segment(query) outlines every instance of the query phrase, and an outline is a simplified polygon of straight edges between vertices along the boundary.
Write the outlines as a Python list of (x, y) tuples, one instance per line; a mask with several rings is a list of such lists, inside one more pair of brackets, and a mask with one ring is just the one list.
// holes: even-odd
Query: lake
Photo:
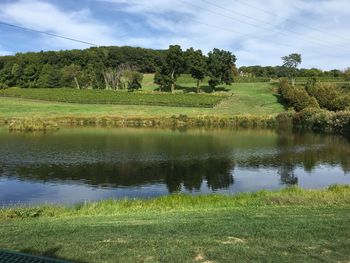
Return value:
[(216, 193), (231, 194), (256, 191), (264, 189), (268, 190), (279, 189), (293, 185), (309, 189), (325, 188), (333, 184), (350, 184), (350, 142), (343, 137), (305, 133), (280, 132), (267, 130), (198, 130), (178, 131), (156, 129), (76, 128), (63, 129), (53, 134), (33, 134), (11, 133), (5, 128), (0, 128), (0, 205), (52, 203), (72, 204), (88, 200), (133, 197), (145, 198), (176, 193), (203, 194)]

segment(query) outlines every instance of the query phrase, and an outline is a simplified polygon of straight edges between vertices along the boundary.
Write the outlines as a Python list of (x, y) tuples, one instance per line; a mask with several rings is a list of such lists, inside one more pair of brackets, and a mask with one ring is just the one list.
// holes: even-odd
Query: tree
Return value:
[(173, 46), (169, 46), (169, 48), (166, 54), (165, 60), (163, 64), (160, 69), (157, 73), (155, 77), (155, 83), (159, 84), (162, 88), (166, 87), (170, 85), (171, 92), (174, 93), (175, 89), (175, 85), (177, 78), (184, 69), (185, 65), (185, 62), (183, 53), (181, 47), (178, 45), (171, 45)]
[(167, 91), (171, 90), (172, 81), (171, 77), (168, 73), (167, 69), (164, 67), (162, 67), (156, 71), (154, 78), (154, 83), (158, 84), (159, 86), (160, 91)]
[(37, 83), (37, 86), (40, 88), (54, 88), (59, 87), (59, 71), (53, 66), (49, 64), (45, 64), (42, 69), (39, 76)]
[(31, 88), (36, 87), (36, 83), (39, 76), (39, 72), (38, 67), (36, 64), (28, 64), (24, 69), (22, 77), (21, 86), (21, 87), (28, 88), (28, 87)]
[(60, 71), (60, 85), (63, 87), (75, 87), (78, 89), (80, 89), (79, 78), (80, 80), (81, 72), (81, 67), (77, 65), (73, 64), (71, 64), (71, 65), (63, 67)]
[(290, 78), (292, 82), (292, 86), (295, 86), (295, 76), (297, 69), (298, 65), (300, 65), (302, 61), (301, 55), (296, 53), (294, 53), (287, 56), (282, 57), (283, 65), (283, 66), (287, 71), (289, 79)]
[(128, 77), (128, 90), (131, 91), (137, 90), (142, 88), (142, 83), (141, 85), (143, 78), (143, 74), (139, 72), (135, 71), (130, 71), (127, 73)]
[(138, 72), (136, 68), (137, 67), (132, 66), (128, 64), (124, 63), (125, 64), (121, 64), (115, 69), (109, 69), (103, 72), (103, 74), (105, 82), (106, 89), (109, 90), (107, 89), (117, 90), (121, 88), (124, 90), (128, 89), (130, 91), (136, 90), (141, 88), (142, 86), (141, 84), (143, 77), (142, 73)]
[(234, 79), (233, 72), (233, 67), (235, 66), (236, 58), (231, 52), (223, 50), (215, 49), (211, 52), (209, 52), (208, 56), (207, 65), (208, 71), (210, 78), (209, 85), (214, 91), (216, 86), (224, 83), (228, 85), (233, 83)]
[(201, 50), (195, 50), (192, 48), (186, 50), (185, 56), (187, 67), (192, 77), (197, 80), (197, 93), (199, 93), (200, 83), (205, 77), (206, 71), (206, 61), (204, 56), (203, 55)]

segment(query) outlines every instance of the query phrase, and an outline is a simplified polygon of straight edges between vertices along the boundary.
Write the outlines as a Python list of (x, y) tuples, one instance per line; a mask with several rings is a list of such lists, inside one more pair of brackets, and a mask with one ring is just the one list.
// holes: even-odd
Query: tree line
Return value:
[(94, 47), (83, 50), (55, 51), (20, 53), (13, 56), (0, 56), (0, 88), (16, 86), (24, 88), (46, 88), (71, 87), (81, 89), (134, 90), (140, 89), (144, 73), (155, 73), (154, 82), (159, 85), (159, 90), (175, 92), (176, 86), (176, 80), (180, 74), (189, 74), (196, 80), (197, 91), (199, 91), (200, 83), (205, 77), (209, 77), (208, 83), (213, 91), (221, 84), (231, 84), (235, 77), (268, 77), (273, 78), (288, 77), (294, 82), (296, 77), (317, 77), (321, 76), (336, 77), (346, 77), (350, 80), (350, 69), (343, 72), (339, 70), (323, 71), (316, 69), (298, 69), (301, 59), (300, 54), (292, 54), (283, 58), (283, 66), (267, 67), (257, 66), (236, 68), (236, 56), (229, 51), (214, 49), (206, 55), (202, 51), (191, 48), (184, 50), (178, 45), (172, 45), (166, 50), (156, 50), (134, 47)]
[[(283, 65), (279, 66), (264, 66), (257, 65), (253, 66), (245, 66), (239, 67), (238, 71), (239, 71), (242, 76), (273, 78), (277, 78), (286, 77), (287, 75), (286, 69)], [(335, 78), (346, 77), (346, 70), (342, 71), (338, 69), (335, 69), (327, 71), (322, 71), (321, 69), (313, 68), (308, 69), (304, 68), (299, 68), (301, 69), (296, 69), (295, 76), (298, 77), (324, 77)]]
[(162, 50), (156, 50), (132, 47), (116, 47), (94, 47), (83, 50), (55, 51), (39, 52), (19, 53), (13, 56), (4, 56), (0, 57), (0, 82), (3, 86), (29, 88), (44, 87), (48, 88), (65, 87), (113, 89), (139, 88), (142, 80), (142, 73), (150, 73), (155, 72), (164, 59), (166, 51)]
[(188, 49), (184, 52), (179, 45), (173, 45), (167, 50), (156, 50), (128, 47), (96, 47), (84, 50), (56, 51), (19, 54), (0, 57), (0, 88), (16, 86), (24, 88), (43, 88), (74, 87), (80, 89), (88, 88), (114, 90), (135, 90), (140, 88), (143, 77), (142, 73), (156, 73), (154, 81), (159, 85), (161, 91), (170, 91), (174, 92), (176, 80), (180, 74), (189, 73), (197, 80), (197, 90), (205, 76), (210, 75), (209, 85), (214, 89), (221, 84), (231, 84), (233, 81), (236, 58), (231, 52), (215, 49), (206, 56), (200, 50)]

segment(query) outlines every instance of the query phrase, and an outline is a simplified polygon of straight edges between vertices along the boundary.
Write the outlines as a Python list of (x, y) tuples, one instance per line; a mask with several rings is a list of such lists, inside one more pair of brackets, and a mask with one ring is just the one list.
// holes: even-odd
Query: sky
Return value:
[[(103, 46), (135, 46), (158, 49), (166, 49), (169, 45), (178, 44), (184, 49), (191, 47), (202, 50), (206, 53), (215, 48), (228, 50), (236, 55), (238, 66), (261, 65), (280, 65), (282, 56), (292, 53), (301, 53), (303, 58), (302, 67), (309, 68), (313, 67), (328, 70), (336, 68), (344, 69), (350, 66), (350, 15), (349, 0), (73, 0), (0, 0), (0, 22), (10, 23), (16, 25), (80, 40)], [(66, 40), (6, 26), (0, 24), (0, 55), (10, 55), (19, 52), (50, 50), (83, 49), (90, 45)]]

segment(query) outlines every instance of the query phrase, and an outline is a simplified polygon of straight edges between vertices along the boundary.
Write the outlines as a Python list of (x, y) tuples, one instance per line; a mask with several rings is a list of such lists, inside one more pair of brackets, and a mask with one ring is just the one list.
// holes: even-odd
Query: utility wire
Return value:
[[(252, 36), (248, 34), (237, 31), (227, 28), (226, 28), (212, 24), (205, 23), (191, 17), (190, 19), (195, 22), (195, 23), (204, 25), (205, 26), (218, 29), (224, 31), (237, 34), (240, 36), (245, 36), (249, 38), (252, 38)], [(281, 43), (275, 43), (273, 44), (282, 47), (290, 47), (294, 49), (295, 49), (295, 46), (289, 44)], [(330, 56), (334, 56), (332, 55), (327, 53), (321, 52), (317, 50), (313, 50), (313, 52), (319, 54), (323, 56), (325, 55)]]
[[(200, 9), (214, 14), (220, 16), (230, 19), (234, 21), (238, 21), (240, 23), (249, 25), (253, 27), (259, 28), (265, 30), (271, 30), (271, 28), (266, 27), (248, 22), (244, 20), (232, 17), (232, 16), (227, 15), (214, 11), (210, 9), (205, 8), (201, 6), (196, 5), (192, 3), (190, 3), (184, 0), (177, 0), (188, 5), (195, 7), (196, 9)], [(322, 42), (318, 43), (318, 44), (326, 46), (330, 48), (332, 48), (332, 50), (334, 50), (334, 46), (329, 45), (325, 44)], [(284, 31), (277, 29), (279, 31), (283, 34), (289, 36), (289, 35), (284, 32)], [(301, 36), (297, 35), (296, 37), (303, 38), (301, 39), (305, 40), (305, 38)], [(313, 40), (312, 38), (311, 40)], [(348, 50), (347, 51), (348, 53)]]
[[(257, 19), (256, 18), (234, 10), (226, 8), (217, 4), (207, 0), (201, 0), (204, 2), (219, 9), (221, 9), (225, 11), (228, 11), (247, 18), (257, 22), (262, 23), (275, 27), (275, 24), (261, 20)], [(350, 48), (349, 50), (348, 47), (342, 45), (336, 44), (332, 43), (334, 42), (325, 41), (324, 39), (316, 38), (310, 38), (312, 41), (324, 44), (324, 42), (326, 42), (331, 45), (326, 45), (333, 48), (337, 45), (337, 46), (342, 48), (348, 52), (350, 52)], [(287, 28), (283, 29), (297, 35), (300, 38), (307, 39), (307, 37), (304, 37), (299, 35), (300, 33), (294, 30)]]
[[(341, 36), (333, 34), (332, 33), (321, 30), (318, 28), (306, 25), (294, 19), (287, 18), (286, 20), (300, 25), (319, 32), (325, 34), (330, 35), (334, 37), (348, 41), (350, 41), (350, 39), (349, 38), (345, 38)], [(247, 6), (270, 15), (274, 15), (272, 16), (283, 18), (282, 16), (274, 13), (266, 9), (258, 7), (246, 2), (240, 0), (236, 0), (234, 1), (239, 3), (239, 4)]]
[(47, 35), (59, 38), (76, 42), (85, 44), (91, 46), (99, 47), (100, 45), (92, 43), (77, 39), (64, 36), (51, 33), (43, 31), (41, 31), (29, 28), (16, 25), (0, 21), (0, 25), (2, 25), (6, 26), (20, 29), (33, 32)]

